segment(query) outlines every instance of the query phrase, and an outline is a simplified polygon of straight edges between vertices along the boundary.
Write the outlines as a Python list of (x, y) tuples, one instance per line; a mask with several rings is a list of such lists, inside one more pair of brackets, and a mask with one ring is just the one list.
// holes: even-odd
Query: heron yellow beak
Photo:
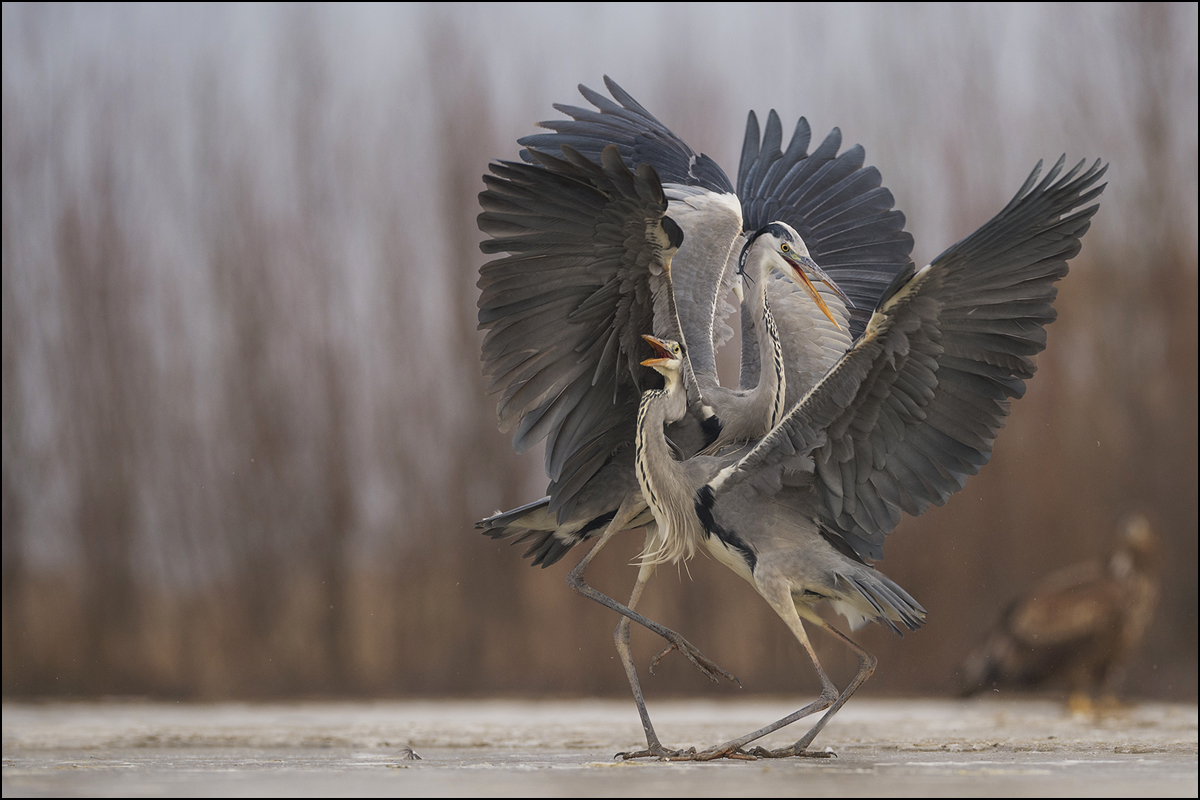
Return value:
[(656, 353), (656, 358), (647, 359), (640, 362), (643, 366), (652, 367), (666, 363), (674, 358), (667, 344), (662, 340), (656, 337), (649, 335), (642, 335), (642, 338), (649, 343)]
[(811, 258), (803, 257), (796, 259), (783, 255), (784, 259), (792, 266), (799, 283), (806, 289), (818, 307), (839, 331), (841, 328), (831, 311), (807, 275), (806, 270), (813, 272), (819, 280), (825, 284), (837, 294), (849, 308), (855, 306), (850, 299), (832, 279), (829, 275), (822, 270)]

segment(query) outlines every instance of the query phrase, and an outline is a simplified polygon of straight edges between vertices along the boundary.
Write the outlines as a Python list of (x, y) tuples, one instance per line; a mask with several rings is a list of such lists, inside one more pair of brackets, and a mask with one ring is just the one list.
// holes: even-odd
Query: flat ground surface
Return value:
[[(855, 697), (830, 723), (813, 748), (832, 747), (837, 758), (697, 763), (617, 762), (611, 756), (644, 742), (632, 701), (453, 701), (199, 705), (132, 702), (3, 705), (3, 796), (82, 795), (189, 796), (254, 795), (345, 796), (368, 795), (824, 795), (1197, 796), (1197, 706), (1148, 703), (1098, 717), (1071, 716), (1059, 703), (1034, 701), (875, 700)], [(737, 702), (659, 701), (650, 707), (661, 738), (670, 746), (710, 746), (756, 728), (795, 709), (789, 701), (758, 700)], [(803, 721), (768, 738), (768, 744), (786, 745), (806, 731)], [(407, 757), (410, 746), (422, 760)]]

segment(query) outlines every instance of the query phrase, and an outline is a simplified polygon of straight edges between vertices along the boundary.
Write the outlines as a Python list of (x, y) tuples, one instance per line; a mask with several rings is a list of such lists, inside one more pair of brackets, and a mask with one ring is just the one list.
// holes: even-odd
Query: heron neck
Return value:
[(664, 426), (678, 421), (684, 417), (687, 411), (687, 400), (680, 372), (674, 371), (664, 375), (665, 384), (663, 389), (653, 389), (643, 392), (640, 403), (638, 417), (639, 431), (644, 423), (652, 431), (657, 424), (659, 430)]
[(755, 246), (747, 258), (746, 273), (751, 279), (750, 291), (746, 293), (741, 309), (743, 337), (741, 388), (746, 391), (747, 413), (742, 416), (751, 422), (751, 428), (738, 435), (739, 440), (757, 438), (776, 425), (782, 416), (786, 390), (786, 377), (780, 336), (767, 297), (768, 281), (772, 280), (772, 268), (767, 257), (769, 252), (764, 248)]
[[(680, 372), (674, 375), (675, 380), (682, 382), (685, 405), (699, 407), (703, 402), (701, 393), (695, 372), (689, 359), (685, 358), (681, 366)], [(670, 285), (669, 290), (665, 293), (668, 311), (673, 329), (672, 333), (684, 344), (685, 348), (691, 346), (685, 339), (676, 299), (673, 285)], [(669, 381), (672, 376), (668, 375), (664, 377)]]
[(642, 554), (648, 563), (665, 563), (691, 557), (699, 539), (693, 514), (688, 515), (692, 508), (692, 495), (681, 466), (675, 459), (666, 440), (664, 425), (677, 421), (686, 414), (686, 396), (678, 375), (668, 375), (665, 389), (644, 391), (639, 406), (635, 444), (635, 470), (642, 494), (658, 525), (658, 544), (655, 550)]

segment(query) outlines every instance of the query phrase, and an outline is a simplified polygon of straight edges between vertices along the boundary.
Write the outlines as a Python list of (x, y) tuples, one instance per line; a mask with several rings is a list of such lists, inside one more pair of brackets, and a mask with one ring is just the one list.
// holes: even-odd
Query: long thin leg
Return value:
[(877, 664), (877, 659), (844, 634), (822, 619), (817, 624), (845, 643), (859, 656), (859, 670), (856, 676), (822, 717), (801, 739), (789, 747), (769, 752), (758, 747), (754, 754), (763, 757), (784, 757), (800, 755), (817, 755), (806, 753), (807, 748), (831, 718), (860, 686), (872, 675)]
[[(789, 627), (805, 649), (822, 683), (822, 693), (818, 699), (793, 713), (756, 731), (697, 754), (692, 758), (702, 761), (726, 757), (736, 757), (745, 745), (803, 718), (826, 708), (837, 707), (835, 700), (838, 696), (837, 689), (822, 668), (805, 630), (803, 623), (791, 598), (790, 589), (782, 588), (775, 591), (766, 591), (760, 586), (760, 592)], [(758, 748), (752, 755), (760, 755)]]
[[(614, 631), (614, 640), (636, 702), (646, 738), (647, 748), (643, 750), (618, 753), (616, 756), (626, 760), (647, 757), (668, 758), (681, 755), (680, 751), (670, 750), (662, 745), (654, 730), (646, 708), (640, 684), (629, 646), (630, 622), (629, 617), (622, 617)], [(645, 587), (655, 568), (654, 564), (642, 563), (628, 605), (631, 610), (635, 607)], [(653, 542), (657, 537), (657, 523), (649, 523), (646, 529), (646, 551), (649, 551)]]
[(697, 648), (676, 632), (637, 613), (586, 584), (582, 576), (590, 562), (613, 535), (625, 528), (635, 515), (635, 498), (631, 496), (624, 499), (618, 510), (595, 545), (568, 575), (567, 583), (574, 591), (619, 613), (663, 637), (688, 658), (697, 668), (715, 682), (719, 682), (721, 676), (736, 682), (736, 677), (726, 671), (702, 654)]

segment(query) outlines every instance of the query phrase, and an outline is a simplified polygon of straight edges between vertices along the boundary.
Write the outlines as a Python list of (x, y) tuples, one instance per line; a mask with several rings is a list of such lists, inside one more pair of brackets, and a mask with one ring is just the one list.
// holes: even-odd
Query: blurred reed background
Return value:
[[(1195, 699), (1197, 658), (1197, 10), (1195, 5), (931, 6), (701, 6), (95, 7), (3, 5), (3, 690), (5, 697), (132, 694), (186, 698), (627, 693), (610, 635), (616, 617), (568, 591), (564, 575), (581, 553), (546, 571), (530, 569), (517, 550), (477, 535), (473, 521), (544, 493), (540, 453), (515, 457), (483, 392), (475, 317), (480, 177), (490, 160), (517, 157), (516, 140), (607, 72), (694, 147), (735, 174), (747, 110), (778, 108), (788, 129), (803, 113), (819, 138), (835, 125), (879, 167), (908, 219), (920, 265), (1001, 209), (1040, 157), (1111, 161), (1102, 207), (1063, 283), (1041, 368), (998, 441), (992, 463), (945, 507), (900, 525), (881, 567), (929, 608), (929, 627), (902, 640), (878, 628), (857, 637), (882, 660), (865, 692), (948, 694), (959, 661), (1009, 600), (1052, 568), (1105, 553), (1124, 514), (1144, 510), (1166, 539), (1167, 559), (1160, 611), (1124, 685), (1134, 696)], [(703, 556), (681, 577), (664, 568), (648, 591), (645, 612), (682, 632), (756, 692), (810, 692), (818, 685), (797, 643), (748, 585)], [(624, 598), (641, 536), (614, 543), (590, 574), (597, 587)], [(647, 684), (647, 693), (724, 695), (675, 656)], [(853, 674), (849, 653), (817, 637), (835, 680)], [(659, 643), (635, 630), (635, 650), (644, 665)]]

